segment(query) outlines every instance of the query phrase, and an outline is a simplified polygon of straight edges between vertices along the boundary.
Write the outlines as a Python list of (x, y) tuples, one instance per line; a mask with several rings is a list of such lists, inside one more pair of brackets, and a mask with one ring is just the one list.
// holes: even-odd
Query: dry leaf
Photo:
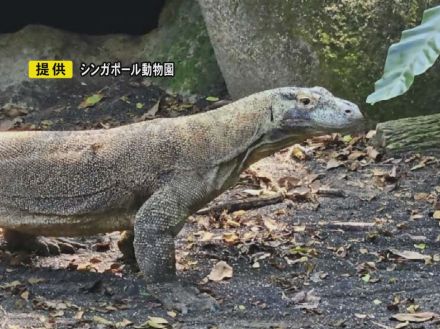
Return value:
[(437, 220), (440, 220), (440, 210), (436, 210), (433, 214), (433, 218)]
[(223, 234), (223, 240), (228, 243), (230, 244), (234, 244), (238, 242), (239, 236), (234, 232), (226, 232), (224, 233)]
[(0, 131), (7, 131), (13, 128), (14, 128), (15, 122), (14, 120), (8, 119), (3, 119), (5, 120), (0, 120)]
[(376, 133), (376, 132), (375, 130), (371, 130), (366, 134), (366, 138), (369, 139), (371, 139), (375, 137)]
[(175, 318), (177, 315), (178, 314), (174, 311), (169, 311), (168, 310), (167, 315), (173, 318)]
[(330, 170), (341, 166), (343, 165), (343, 163), (335, 159), (330, 159), (327, 163), (326, 170)]
[(145, 324), (152, 328), (163, 329), (165, 329), (168, 322), (166, 319), (159, 317), (154, 317), (148, 316), (149, 319)]
[(104, 325), (109, 326), (113, 326), (113, 322), (106, 319), (102, 317), (98, 316), (93, 316), (93, 322), (95, 322), (95, 323)]
[(23, 284), (20, 281), (16, 280), (14, 281), (12, 281), (12, 282), (1, 285), (0, 286), (1, 289), (5, 289), (14, 288), (17, 286)]
[(115, 324), (116, 328), (125, 328), (125, 327), (133, 325), (133, 322), (129, 320), (124, 318), (123, 320), (118, 322)]
[(216, 263), (208, 276), (209, 280), (217, 282), (221, 281), (226, 278), (232, 278), (233, 272), (233, 268), (225, 262), (223, 261), (219, 261), (221, 262)]
[(212, 232), (205, 231), (196, 232), (198, 233), (196, 234), (199, 235), (199, 241), (204, 242), (209, 241), (213, 239), (214, 235)]
[(360, 158), (365, 157), (365, 152), (359, 151), (354, 151), (349, 154), (348, 159), (349, 160), (351, 161), (356, 160)]
[(245, 189), (247, 190), (243, 190), (243, 192), (249, 195), (254, 196), (260, 196), (263, 192), (263, 190), (261, 189)]
[(27, 280), (29, 284), (30, 283), (32, 285), (37, 284), (43, 282), (47, 281), (46, 280), (41, 278), (32, 277)]
[(416, 193), (414, 196), (414, 200), (417, 201), (426, 201), (428, 199), (429, 195), (429, 193)]
[(158, 112), (160, 105), (160, 100), (158, 100), (149, 110), (140, 117), (140, 121), (148, 120), (149, 119), (153, 119), (156, 117), (156, 113)]
[(29, 298), (29, 292), (30, 291), (26, 290), (24, 292), (20, 294), (20, 297), (25, 300), (27, 301)]
[(263, 221), (264, 225), (269, 231), (273, 231), (277, 229), (278, 229), (278, 225), (276, 221), (270, 218), (264, 218)]
[(74, 319), (76, 320), (80, 320), (82, 319), (85, 312), (83, 311), (79, 311), (74, 315)]
[(362, 319), (366, 319), (367, 317), (367, 315), (365, 314), (356, 313), (354, 314), (356, 318)]
[(294, 308), (301, 309), (316, 309), (318, 306), (321, 298), (315, 295), (314, 293), (314, 289), (313, 289), (309, 291), (302, 291), (296, 294), (292, 297), (292, 302), (298, 305)]
[(435, 313), (431, 312), (421, 312), (417, 313), (401, 313), (393, 315), (391, 318), (397, 320), (401, 322), (417, 322), (419, 323), (429, 321), (435, 318), (439, 318), (439, 315)]
[(377, 160), (378, 156), (379, 156), (379, 152), (371, 146), (368, 146), (366, 149), (368, 157), (373, 160)]
[(390, 252), (395, 255), (403, 258), (409, 260), (422, 260), (426, 262), (432, 261), (432, 257), (428, 255), (424, 255), (420, 253), (412, 251), (401, 251), (394, 249), (389, 249)]

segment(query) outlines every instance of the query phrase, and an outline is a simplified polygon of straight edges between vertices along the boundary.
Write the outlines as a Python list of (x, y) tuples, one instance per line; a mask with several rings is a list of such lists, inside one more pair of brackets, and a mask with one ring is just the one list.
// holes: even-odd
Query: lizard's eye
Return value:
[(308, 97), (303, 96), (303, 98), (302, 96), (299, 100), (302, 104), (306, 106), (310, 104), (311, 103), (311, 99)]

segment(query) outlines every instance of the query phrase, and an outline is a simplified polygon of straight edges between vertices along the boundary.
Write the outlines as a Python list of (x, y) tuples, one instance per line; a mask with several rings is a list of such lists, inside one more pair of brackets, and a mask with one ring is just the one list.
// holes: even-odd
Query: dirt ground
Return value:
[[(440, 328), (440, 218), (438, 198), (440, 194), (439, 162), (434, 156), (407, 154), (394, 157), (377, 155), (365, 136), (350, 137), (326, 136), (305, 143), (307, 150), (291, 148), (261, 161), (245, 172), (237, 186), (214, 201), (211, 206), (240, 202), (234, 211), (192, 216), (177, 240), (178, 274), (218, 300), (221, 309), (214, 313), (193, 311), (185, 315), (165, 310), (146, 290), (141, 275), (118, 259), (121, 255), (116, 246), (119, 233), (75, 239), (88, 247), (75, 254), (44, 258), (20, 253), (11, 253), (3, 247), (0, 254), (0, 328), (292, 328)], [(104, 98), (96, 106), (78, 110), (78, 104), (86, 97), (102, 89), (59, 91), (58, 100), (51, 103), (50, 110), (42, 111), (44, 99), (30, 111), (12, 119), (4, 116), (2, 121), (18, 129), (71, 129), (100, 128), (136, 121), (161, 99), (159, 110), (152, 116), (170, 116), (197, 112), (210, 103), (198, 98), (187, 99), (166, 95), (163, 91), (139, 84), (129, 87), (116, 83), (114, 88), (106, 89)], [(248, 205), (256, 197), (281, 201), (259, 207)], [(218, 281), (208, 280), (207, 276), (219, 261), (229, 264), (213, 275)], [(405, 322), (405, 315), (412, 321), (417, 318), (423, 322)], [(397, 315), (400, 321), (391, 318)]]

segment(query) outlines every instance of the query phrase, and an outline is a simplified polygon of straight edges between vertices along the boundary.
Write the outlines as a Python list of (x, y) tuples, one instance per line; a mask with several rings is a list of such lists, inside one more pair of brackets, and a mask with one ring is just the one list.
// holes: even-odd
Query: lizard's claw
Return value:
[(35, 236), (15, 231), (8, 230), (4, 230), (4, 237), (7, 243), (7, 247), (12, 250), (22, 250), (30, 252), (34, 252), (42, 256), (58, 255), (62, 253), (66, 253), (70, 254), (75, 253), (77, 249), (86, 247), (85, 245), (63, 238), (52, 238)]
[(179, 311), (183, 314), (190, 312), (210, 311), (214, 312), (219, 309), (219, 305), (216, 299), (206, 293), (202, 293), (194, 286), (182, 284), (181, 282), (176, 281), (174, 282), (161, 283), (148, 285), (147, 290), (163, 304), (165, 308)]
[(67, 239), (61, 238), (36, 237), (30, 244), (27, 249), (35, 251), (38, 255), (44, 256), (48, 256), (59, 255), (63, 253), (68, 254), (73, 254), (80, 248), (84, 248), (87, 246)]

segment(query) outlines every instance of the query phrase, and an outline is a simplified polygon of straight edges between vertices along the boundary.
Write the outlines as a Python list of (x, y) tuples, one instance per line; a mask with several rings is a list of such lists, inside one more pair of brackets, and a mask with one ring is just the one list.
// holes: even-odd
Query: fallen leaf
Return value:
[(95, 106), (95, 105), (103, 99), (104, 95), (98, 93), (84, 99), (80, 104), (78, 108), (83, 109)]
[(424, 192), (420, 193), (416, 193), (414, 196), (414, 200), (417, 201), (426, 201), (428, 199), (429, 195), (429, 193), (425, 193)]
[(341, 166), (343, 165), (343, 163), (335, 159), (331, 159), (327, 162), (326, 169), (326, 170), (330, 170)]
[(356, 313), (354, 314), (356, 318), (362, 319), (366, 319), (367, 317), (367, 315), (365, 314)]
[(5, 119), (4, 120), (0, 120), (0, 131), (7, 131), (13, 128), (14, 128), (15, 124), (15, 120)]
[(46, 281), (45, 279), (34, 277), (32, 277), (27, 280), (29, 284), (30, 283), (32, 285), (44, 282)]
[(389, 249), (390, 252), (395, 255), (408, 260), (415, 260), (413, 261), (421, 260), (427, 262), (432, 261), (432, 257), (428, 255), (424, 255), (420, 253), (411, 251), (401, 251), (394, 249)]
[(204, 242), (212, 240), (212, 239), (214, 236), (215, 235), (211, 232), (206, 231), (202, 231), (201, 230), (200, 235), (199, 241)]
[(262, 194), (264, 190), (260, 189), (247, 189), (242, 191), (244, 192), (242, 193), (245, 193), (252, 196), (258, 196)]
[(148, 119), (153, 119), (156, 117), (156, 113), (158, 112), (160, 105), (160, 100), (161, 102), (160, 98), (152, 107), (139, 118), (139, 121), (150, 120)]
[(102, 317), (98, 316), (93, 316), (93, 322), (95, 322), (95, 323), (104, 325), (109, 326), (113, 326), (114, 323), (113, 322), (106, 319)]
[(123, 320), (116, 323), (115, 324), (116, 328), (125, 328), (125, 327), (133, 325), (133, 322), (129, 320), (124, 318)]
[(316, 309), (318, 306), (321, 298), (316, 295), (315, 296), (314, 289), (313, 289), (309, 291), (302, 291), (296, 294), (292, 297), (292, 302), (298, 306), (295, 306), (296, 309)]
[(177, 315), (178, 314), (174, 311), (169, 311), (168, 310), (167, 315), (173, 318), (175, 318)]
[(209, 280), (217, 282), (221, 281), (226, 278), (232, 278), (233, 274), (233, 268), (224, 261), (219, 261), (221, 262), (216, 263), (208, 276)]
[(273, 231), (277, 229), (278, 229), (278, 225), (276, 221), (270, 218), (264, 218), (263, 221), (264, 225), (269, 231)]
[(440, 210), (436, 210), (433, 214), (433, 218), (437, 220), (440, 220)]
[(352, 161), (355, 160), (365, 157), (365, 152), (359, 151), (355, 151), (351, 152), (348, 156), (348, 160)]
[(410, 322), (406, 321), (407, 322), (403, 322), (396, 325), (393, 329), (401, 329), (406, 327), (409, 326)]
[(367, 154), (369, 158), (373, 160), (377, 160), (378, 156), (379, 156), (379, 152), (371, 146), (368, 146), (366, 149)]
[(29, 298), (29, 292), (30, 291), (26, 290), (20, 294), (20, 297), (25, 300), (27, 301)]
[(9, 118), (15, 118), (19, 116), (23, 116), (28, 114), (30, 112), (25, 107), (20, 105), (11, 103), (8, 103), (1, 107), (2, 112)]
[(283, 177), (279, 179), (278, 180), (278, 184), (279, 186), (284, 188), (287, 190), (289, 190), (296, 187), (300, 185), (300, 179), (296, 177), (288, 176), (287, 177)]
[(76, 320), (80, 320), (82, 319), (85, 312), (83, 311), (79, 311), (74, 315), (74, 319)]
[(152, 328), (160, 329), (164, 329), (168, 323), (169, 322), (165, 319), (160, 317), (154, 317), (148, 316), (149, 320), (147, 320), (145, 324)]
[(439, 318), (439, 315), (435, 313), (431, 312), (421, 312), (417, 313), (399, 313), (392, 316), (390, 317), (393, 319), (397, 320), (401, 322), (418, 322), (416, 323), (426, 322), (431, 320), (435, 318)]
[(227, 232), (223, 233), (223, 240), (228, 243), (230, 244), (234, 244), (238, 242), (239, 237), (238, 236), (235, 232)]
[(304, 151), (304, 149), (301, 145), (297, 144), (295, 144), (291, 149), (291, 153), (292, 157), (296, 158), (300, 160), (304, 160), (306, 159), (306, 155)]
[(366, 134), (366, 138), (369, 139), (371, 139), (375, 137), (376, 133), (376, 132), (375, 130), (371, 130)]
[(428, 246), (424, 243), (420, 243), (418, 244), (414, 244), (414, 247), (421, 250), (425, 250), (427, 247)]
[(17, 286), (23, 284), (20, 281), (16, 280), (14, 281), (12, 281), (12, 282), (1, 285), (0, 286), (1, 289), (5, 289), (14, 288)]

